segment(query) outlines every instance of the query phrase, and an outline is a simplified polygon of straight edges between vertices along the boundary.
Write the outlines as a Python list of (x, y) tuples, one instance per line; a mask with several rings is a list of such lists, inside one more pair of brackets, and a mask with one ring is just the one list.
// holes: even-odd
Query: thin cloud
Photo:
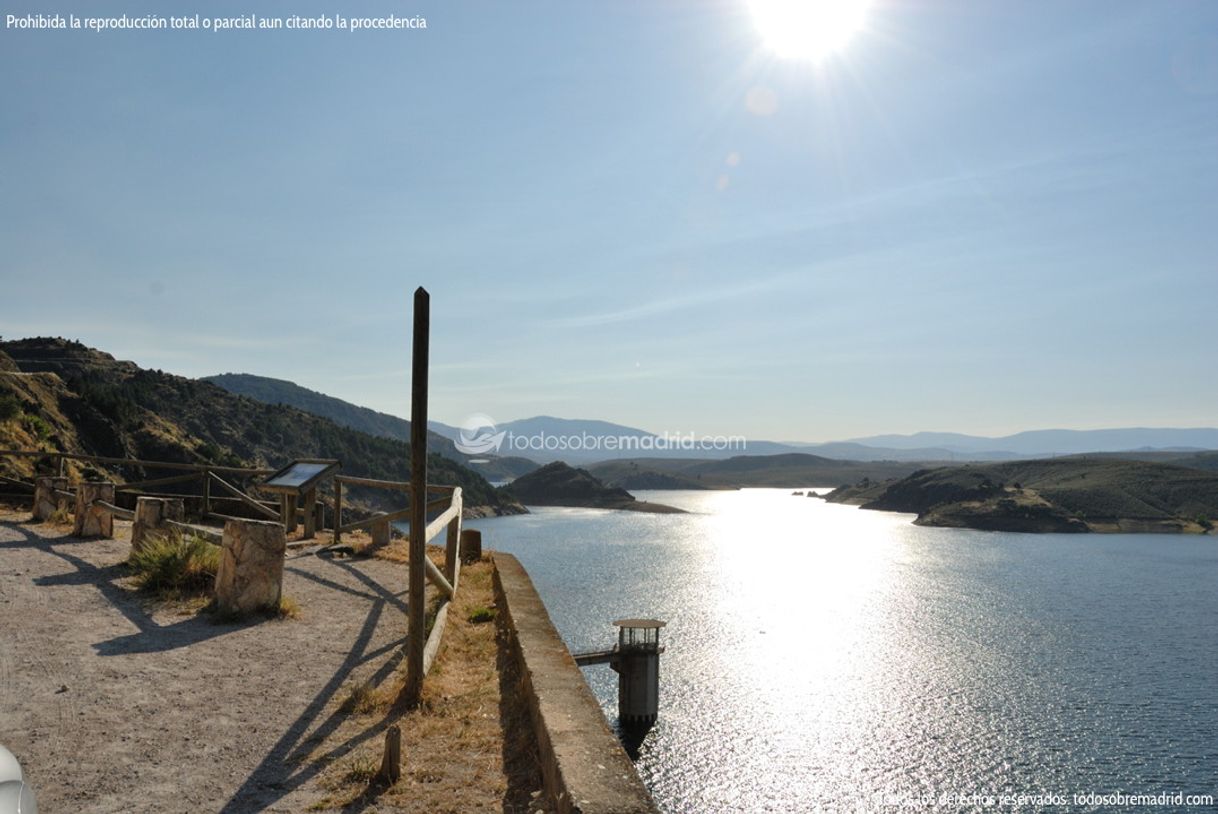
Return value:
[(786, 280), (786, 276), (778, 276), (740, 286), (735, 286), (709, 291), (694, 292), (679, 296), (651, 300), (618, 310), (567, 317), (551, 320), (548, 324), (560, 327), (582, 328), (633, 321), (694, 308), (705, 305), (772, 291), (781, 287)]

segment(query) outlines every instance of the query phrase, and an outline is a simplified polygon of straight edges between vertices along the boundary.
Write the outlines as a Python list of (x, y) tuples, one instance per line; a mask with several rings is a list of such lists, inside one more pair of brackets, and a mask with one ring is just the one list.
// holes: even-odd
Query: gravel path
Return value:
[(345, 685), (392, 671), (406, 631), (406, 566), (381, 560), (333, 561), (313, 556), (310, 550), (288, 552), (284, 592), (301, 606), (300, 618), (221, 626), (183, 609), (152, 609), (124, 583), (129, 523), (113, 540), (77, 540), (60, 527), (23, 523), (28, 514), (0, 510), (0, 741), (18, 756), (45, 812), (191, 812), (300, 811), (307, 805), (319, 763), (307, 757), (322, 740), (328, 757), (338, 759), (360, 744), (359, 735), (344, 740), (336, 708)]

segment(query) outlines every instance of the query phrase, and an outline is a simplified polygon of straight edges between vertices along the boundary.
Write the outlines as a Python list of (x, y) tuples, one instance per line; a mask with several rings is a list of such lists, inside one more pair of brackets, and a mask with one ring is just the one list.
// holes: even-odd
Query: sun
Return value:
[(842, 48), (863, 27), (871, 0), (747, 0), (756, 26), (767, 47), (779, 57), (820, 61)]

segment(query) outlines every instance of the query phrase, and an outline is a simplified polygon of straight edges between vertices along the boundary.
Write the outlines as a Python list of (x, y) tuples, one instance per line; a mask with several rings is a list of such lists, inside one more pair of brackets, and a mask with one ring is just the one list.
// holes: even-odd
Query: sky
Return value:
[[(141, 365), (189, 376), (239, 371), (274, 377), (400, 416), (409, 413), (410, 299), (417, 285), (431, 292), (431, 417), (455, 425), (476, 412), (503, 421), (540, 414), (602, 419), (652, 430), (811, 442), (921, 429), (998, 435), (1030, 429), (1218, 425), (1218, 3), (1086, 1), (1064, 3), (874, 0), (851, 41), (820, 61), (779, 56), (763, 36), (747, 0), (580, 2), (149, 2), (1, 2), (0, 69), (0, 336), (69, 336)], [(7, 28), (7, 14), (242, 14), (422, 15), (425, 31), (36, 31)]]

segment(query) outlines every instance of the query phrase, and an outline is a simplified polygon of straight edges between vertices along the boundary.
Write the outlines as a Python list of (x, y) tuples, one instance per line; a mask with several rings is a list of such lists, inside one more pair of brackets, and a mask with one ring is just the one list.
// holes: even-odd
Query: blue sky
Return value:
[[(428, 29), (410, 32), (0, 32), (0, 280), (0, 335), (67, 335), (141, 364), (191, 376), (230, 371), (275, 376), (391, 413), (408, 412), (409, 294), (419, 284), (432, 292), (432, 417), (457, 424), (473, 412), (504, 420), (539, 414), (599, 418), (651, 429), (804, 441), (933, 429), (994, 435), (1042, 427), (1218, 425), (1218, 319), (1218, 4), (1207, 2), (874, 2), (862, 33), (821, 64), (775, 58), (759, 37), (745, 2), (344, 3), (344, 14), (423, 14)], [(48, 13), (334, 13), (332, 3), (30, 3), (7, 0), (0, 14)]]

